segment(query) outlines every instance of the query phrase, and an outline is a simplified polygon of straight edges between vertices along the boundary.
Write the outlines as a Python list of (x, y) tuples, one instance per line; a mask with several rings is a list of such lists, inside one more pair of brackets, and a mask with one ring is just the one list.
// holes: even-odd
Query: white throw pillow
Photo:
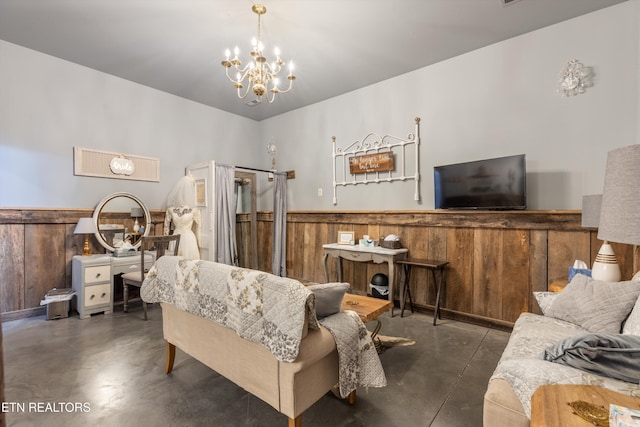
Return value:
[(638, 298), (632, 311), (625, 323), (623, 329), (623, 334), (636, 335), (640, 335), (640, 298)]
[(559, 293), (558, 292), (544, 291), (537, 292), (532, 292), (543, 314), (546, 315), (548, 309), (551, 305)]
[(554, 300), (547, 310), (546, 315), (576, 324), (591, 332), (598, 333), (620, 333), (622, 328), (622, 322), (627, 318), (640, 294), (640, 281), (603, 282), (578, 274), (572, 280)]

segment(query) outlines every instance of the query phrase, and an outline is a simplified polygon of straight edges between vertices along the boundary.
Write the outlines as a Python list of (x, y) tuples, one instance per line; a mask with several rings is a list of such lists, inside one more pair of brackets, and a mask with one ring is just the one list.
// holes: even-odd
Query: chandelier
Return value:
[[(252, 49), (250, 53), (251, 58), (248, 64), (243, 67), (242, 61), (238, 57), (240, 49), (236, 46), (234, 50), (234, 57), (230, 59), (230, 52), (228, 48), (225, 53), (226, 58), (221, 63), (225, 70), (226, 76), (233, 84), (237, 91), (239, 98), (243, 99), (251, 92), (256, 96), (258, 101), (261, 101), (264, 95), (269, 104), (273, 102), (276, 94), (289, 92), (296, 77), (293, 73), (293, 64), (289, 62), (289, 72), (286, 78), (290, 80), (287, 89), (283, 90), (278, 87), (279, 83), (278, 75), (281, 71), (285, 62), (281, 60), (279, 49), (275, 47), (275, 54), (276, 58), (273, 62), (269, 63), (263, 53), (264, 47), (260, 39), (261, 33), (260, 21), (261, 15), (266, 14), (266, 7), (261, 4), (253, 4), (252, 11), (258, 15), (258, 37), (252, 39)], [(230, 71), (233, 68), (236, 72), (235, 78), (230, 76)]]

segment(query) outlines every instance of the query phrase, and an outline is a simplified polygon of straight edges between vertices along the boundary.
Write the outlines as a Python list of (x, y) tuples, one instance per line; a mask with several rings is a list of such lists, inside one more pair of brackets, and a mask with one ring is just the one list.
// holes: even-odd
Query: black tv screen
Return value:
[(525, 154), (509, 156), (434, 167), (435, 203), (435, 209), (526, 209), (526, 167)]

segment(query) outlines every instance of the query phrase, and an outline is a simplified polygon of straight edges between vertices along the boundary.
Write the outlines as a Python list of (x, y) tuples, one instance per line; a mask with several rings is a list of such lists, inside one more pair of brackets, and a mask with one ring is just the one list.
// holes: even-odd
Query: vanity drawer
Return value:
[(340, 257), (348, 260), (360, 262), (367, 262), (373, 260), (373, 253), (342, 250), (340, 250), (339, 255)]
[(87, 284), (102, 282), (106, 281), (110, 281), (110, 265), (103, 265), (105, 266), (100, 266), (86, 267), (84, 271), (84, 283)]
[(99, 305), (110, 304), (111, 298), (111, 283), (99, 284), (101, 285), (86, 286), (84, 290), (84, 305), (86, 308)]

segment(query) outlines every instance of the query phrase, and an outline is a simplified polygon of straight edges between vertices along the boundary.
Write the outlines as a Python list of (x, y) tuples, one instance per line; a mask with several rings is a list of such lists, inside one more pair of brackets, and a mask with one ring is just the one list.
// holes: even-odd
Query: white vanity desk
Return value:
[[(106, 254), (83, 256), (77, 255), (72, 258), (72, 287), (77, 294), (77, 309), (80, 319), (84, 319), (95, 313), (112, 313), (114, 302), (114, 276), (123, 273), (139, 271), (141, 267), (140, 253), (133, 256), (123, 257), (116, 257)], [(155, 260), (154, 254), (145, 251), (145, 269), (151, 268)]]

